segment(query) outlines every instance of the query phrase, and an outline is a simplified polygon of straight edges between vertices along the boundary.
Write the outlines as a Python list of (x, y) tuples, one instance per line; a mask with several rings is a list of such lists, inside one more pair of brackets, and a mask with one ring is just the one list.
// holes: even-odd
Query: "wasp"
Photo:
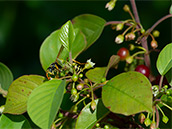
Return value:
[(62, 45), (57, 56), (56, 61), (49, 66), (46, 71), (46, 75), (49, 80), (53, 78), (58, 78), (63, 77), (69, 74), (70, 73), (75, 73), (73, 72), (77, 70), (77, 71), (81, 68), (77, 66), (79, 65), (77, 64), (82, 65), (86, 63), (81, 63), (72, 59), (73, 62), (75, 62), (75, 65), (72, 64), (66, 60), (66, 61), (57, 57), (61, 56), (60, 55), (64, 47)]
[(66, 76), (70, 71), (71, 73), (71, 65), (63, 60), (62, 59), (58, 59), (48, 67), (46, 71), (46, 75), (49, 80), (53, 78), (58, 78)]

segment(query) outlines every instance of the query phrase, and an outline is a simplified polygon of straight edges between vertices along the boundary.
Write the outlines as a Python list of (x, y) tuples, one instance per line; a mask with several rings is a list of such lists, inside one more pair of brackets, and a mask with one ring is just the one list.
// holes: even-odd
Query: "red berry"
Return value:
[(144, 65), (138, 65), (135, 70), (136, 71), (141, 73), (147, 77), (149, 77), (150, 71), (148, 67)]
[(128, 49), (127, 49), (123, 47), (119, 49), (117, 53), (118, 56), (120, 56), (120, 60), (124, 60), (129, 56), (129, 52)]

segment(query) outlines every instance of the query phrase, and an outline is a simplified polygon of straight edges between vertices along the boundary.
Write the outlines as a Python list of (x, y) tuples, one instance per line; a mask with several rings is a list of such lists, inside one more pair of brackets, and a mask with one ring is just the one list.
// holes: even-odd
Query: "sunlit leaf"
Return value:
[(106, 116), (109, 112), (109, 111), (103, 104), (101, 99), (97, 99), (96, 101), (95, 99), (96, 104), (96, 108), (93, 112), (92, 110), (90, 106), (91, 106), (91, 102), (84, 107), (78, 117), (77, 120), (76, 124), (75, 129), (92, 129), (92, 128), (96, 123), (97, 122), (99, 121)]
[[(41, 46), (40, 51), (40, 61), (43, 68), (46, 72), (46, 70), (56, 59), (62, 45), (59, 39), (59, 36), (60, 30), (56, 30), (58, 31), (54, 31), (49, 37), (47, 37)], [(76, 29), (74, 30), (76, 35), (71, 47), (72, 55), (73, 59), (75, 59), (84, 49), (86, 45), (86, 41), (84, 35), (78, 30), (80, 29)], [(63, 59), (65, 60), (69, 55), (69, 53), (67, 49), (63, 49), (61, 53), (60, 54), (59, 58)]]
[(27, 110), (29, 115), (33, 122), (41, 128), (44, 129), (50, 129), (57, 113), (60, 107), (61, 103), (62, 102), (65, 88), (65, 80), (51, 80), (44, 83), (35, 89), (30, 96), (28, 101)]
[(109, 62), (107, 66), (106, 73), (105, 71), (105, 76), (107, 76), (107, 74), (110, 68), (112, 67), (116, 68), (120, 60), (120, 57), (117, 55), (112, 55), (110, 58)]
[(86, 49), (91, 45), (98, 39), (102, 32), (104, 28), (104, 26), (106, 22), (105, 20), (97, 16), (90, 14), (82, 14), (84, 15), (80, 15), (76, 17), (72, 20), (72, 22), (74, 26), (74, 28), (78, 28), (81, 29), (82, 33), (83, 32), (86, 37), (87, 43)]
[(170, 14), (172, 14), (172, 6), (171, 4), (169, 11)]
[(152, 111), (152, 97), (151, 84), (147, 78), (139, 72), (131, 71), (130, 72), (122, 73), (116, 76), (107, 82), (107, 84), (103, 86), (102, 95), (102, 99), (105, 106), (111, 111), (115, 113), (119, 113), (125, 115), (130, 115), (145, 111), (150, 112)]
[(9, 87), (13, 80), (13, 76), (11, 71), (10, 70), (7, 66), (0, 62), (0, 87), (4, 90), (8, 90)]
[(71, 51), (72, 44), (75, 38), (75, 34), (72, 23), (70, 22), (72, 21), (69, 21), (67, 22), (62, 26), (60, 30), (59, 37), (60, 41), (64, 47), (65, 48), (69, 51)]
[(0, 129), (26, 129), (31, 128), (31, 127), (27, 119), (22, 115), (14, 115), (6, 114), (2, 114), (0, 117)]
[(166, 75), (167, 80), (171, 87), (172, 85), (172, 68), (166, 73), (165, 77)]
[(27, 101), (29, 97), (29, 96), (32, 92), (33, 88), (34, 89), (44, 82), (45, 78), (43, 76), (33, 75), (25, 75), (20, 77), (14, 81), (13, 82), (10, 86), (8, 91), (7, 98), (6, 100), (4, 113), (17, 114), (21, 114), (25, 112), (26, 112), (27, 106)]
[(158, 57), (156, 65), (157, 65), (157, 68), (159, 72), (161, 75), (165, 75), (172, 67), (172, 43), (171, 43), (167, 45), (163, 48)]
[(96, 83), (101, 83), (102, 78), (106, 77), (105, 76), (105, 73), (106, 67), (97, 67), (93, 69), (91, 69), (88, 71), (86, 73), (87, 78), (92, 81)]

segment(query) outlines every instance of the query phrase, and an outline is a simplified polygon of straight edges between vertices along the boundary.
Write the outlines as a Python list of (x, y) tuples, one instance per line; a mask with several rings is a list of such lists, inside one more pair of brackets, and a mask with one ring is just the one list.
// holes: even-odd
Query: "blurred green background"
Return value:
[[(84, 1), (78, 0), (80, 1), (1, 1), (0, 4), (0, 61), (7, 65), (11, 70), (14, 75), (14, 79), (15, 79), (22, 75), (27, 74), (36, 74), (45, 75), (40, 63), (39, 58), (39, 49), (42, 43), (47, 36), (62, 25), (68, 20), (73, 18), (78, 15), (87, 13), (94, 14), (103, 18), (107, 21), (118, 20), (124, 20), (130, 18), (129, 14), (125, 13), (122, 8), (123, 8), (124, 4), (130, 4), (129, 1), (118, 0), (115, 9), (111, 11), (105, 10), (105, 6), (108, 1)], [(127, 46), (130, 42), (125, 43), (121, 45), (116, 45), (114, 42), (116, 35), (123, 32), (118, 32), (111, 30), (110, 26), (106, 26), (100, 38), (88, 50), (84, 52), (79, 56), (77, 60), (84, 63), (87, 59), (92, 58), (92, 61), (96, 63), (96, 66), (103, 66), (107, 65), (109, 59), (112, 54), (116, 54), (117, 50), (122, 46)], [(158, 19), (165, 15), (169, 13), (169, 9), (171, 2), (170, 0), (159, 1), (159, 0), (153, 1), (136, 1), (140, 17), (141, 22), (146, 30), (153, 25)], [(161, 32), (160, 37), (156, 39), (159, 43), (159, 47), (160, 49), (171, 41), (171, 20), (169, 19), (161, 23), (157, 28)], [(152, 58), (152, 63), (154, 64), (156, 59), (157, 58)], [(152, 67), (155, 69), (155, 74), (157, 74), (156, 68)], [(157, 53), (152, 53), (156, 57)]]

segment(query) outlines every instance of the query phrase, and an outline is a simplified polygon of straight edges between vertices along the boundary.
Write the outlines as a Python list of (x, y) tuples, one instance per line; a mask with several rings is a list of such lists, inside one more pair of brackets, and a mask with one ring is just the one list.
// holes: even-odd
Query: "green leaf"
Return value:
[(172, 68), (166, 73), (165, 77), (166, 75), (167, 80), (171, 87), (172, 85)]
[(44, 83), (35, 89), (30, 96), (28, 102), (27, 110), (30, 117), (33, 122), (41, 128), (44, 129), (50, 129), (51, 125), (52, 127), (53, 122), (62, 102), (65, 88), (65, 80), (58, 80), (54, 79), (56, 80), (51, 80)]
[(25, 112), (26, 112), (27, 107), (27, 103), (29, 96), (32, 92), (33, 89), (37, 87), (44, 82), (45, 78), (43, 76), (33, 75), (25, 75), (20, 77), (14, 81), (13, 82), (10, 86), (8, 91), (7, 98), (6, 100), (4, 113), (17, 114), (21, 114)]
[[(40, 51), (40, 61), (44, 70), (46, 71), (49, 66), (54, 62), (55, 62), (56, 59), (62, 45), (60, 41), (59, 36), (60, 30), (58, 30), (54, 32), (48, 37), (47, 37), (41, 46)], [(80, 53), (83, 51), (86, 45), (86, 41), (84, 35), (77, 29), (74, 30), (76, 35), (75, 39), (72, 44), (71, 48), (72, 54), (73, 59), (75, 59), (79, 54)], [(68, 53), (67, 49), (63, 49), (61, 53), (60, 54), (59, 58), (62, 59), (66, 60), (66, 59), (69, 55), (69, 51)]]
[(97, 67), (93, 69), (90, 69), (90, 70), (86, 72), (86, 76), (87, 78), (95, 83), (101, 83), (103, 77), (105, 77), (105, 73), (106, 67)]
[(91, 129), (96, 123), (97, 122), (99, 121), (106, 116), (109, 112), (110, 111), (106, 108), (105, 107), (103, 104), (101, 99), (97, 99), (96, 101), (95, 99), (96, 105), (96, 109), (93, 111), (92, 112), (91, 106), (91, 102), (84, 107), (78, 117), (77, 120), (76, 124), (75, 129)]
[(157, 68), (159, 72), (161, 75), (165, 75), (172, 67), (172, 43), (171, 43), (167, 45), (163, 48), (158, 57), (156, 65), (157, 65)]
[(4, 90), (8, 90), (9, 87), (13, 80), (13, 76), (11, 71), (10, 70), (7, 66), (0, 62), (0, 87)]
[(84, 15), (80, 15), (76, 17), (72, 20), (72, 22), (74, 26), (74, 28), (78, 28), (81, 29), (82, 33), (83, 32), (86, 37), (87, 43), (86, 49), (91, 45), (98, 39), (102, 32), (104, 28), (104, 26), (106, 22), (105, 20), (97, 16), (90, 14), (82, 14)]
[(169, 11), (170, 14), (172, 14), (172, 6), (171, 4)]
[(82, 51), (84, 51), (85, 48), (87, 44), (84, 34), (78, 29), (75, 29), (75, 34), (76, 34), (74, 42), (73, 42), (71, 47), (72, 49), (72, 56), (74, 60)]
[(103, 86), (102, 93), (102, 99), (105, 106), (111, 111), (115, 113), (119, 113), (125, 115), (130, 115), (145, 111), (150, 112), (152, 111), (152, 97), (151, 84), (147, 78), (142, 74), (138, 72), (133, 71), (129, 71), (131, 72), (122, 73), (116, 76), (107, 82), (107, 84)]
[(110, 68), (114, 67), (115, 68), (116, 68), (120, 60), (120, 57), (117, 55), (112, 55), (110, 58), (107, 68), (105, 74), (106, 77), (107, 75), (107, 74)]
[(67, 22), (62, 26), (60, 30), (59, 37), (60, 41), (64, 47), (65, 48), (69, 51), (71, 51), (71, 46), (75, 38), (75, 35), (72, 23), (70, 22), (72, 21), (69, 21)]
[(14, 115), (6, 114), (2, 114), (0, 118), (0, 129), (27, 129), (31, 128), (31, 127), (27, 119), (22, 115)]

